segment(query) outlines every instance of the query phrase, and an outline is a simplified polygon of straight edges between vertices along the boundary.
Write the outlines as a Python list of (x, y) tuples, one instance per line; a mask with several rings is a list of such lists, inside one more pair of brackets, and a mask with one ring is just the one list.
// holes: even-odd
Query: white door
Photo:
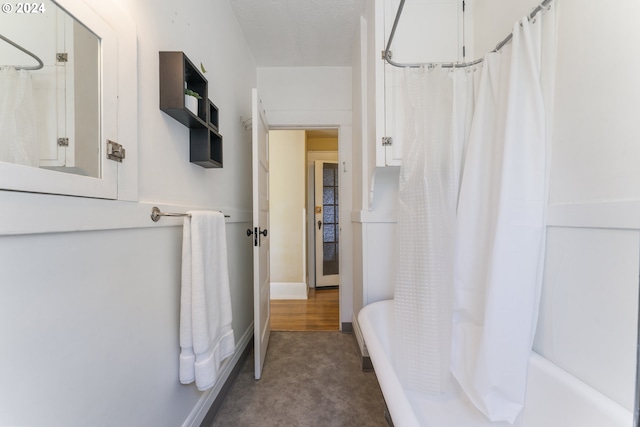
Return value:
[(339, 254), (338, 250), (339, 244), (339, 211), (338, 162), (317, 160), (315, 164), (315, 224), (316, 258), (316, 287), (335, 286), (339, 285)]
[(269, 227), (268, 158), (268, 125), (261, 102), (258, 97), (257, 89), (253, 88), (252, 93), (252, 165), (253, 187), (253, 235), (254, 249), (253, 256), (254, 278), (254, 335), (255, 379), (260, 379), (265, 358), (270, 334), (270, 301), (269, 240), (268, 231)]

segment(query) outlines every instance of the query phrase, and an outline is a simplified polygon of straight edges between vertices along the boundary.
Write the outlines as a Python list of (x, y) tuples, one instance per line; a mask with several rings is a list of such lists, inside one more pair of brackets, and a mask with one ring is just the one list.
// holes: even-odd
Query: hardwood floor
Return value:
[(339, 331), (339, 289), (322, 289), (320, 290), (310, 289), (308, 300), (271, 300), (271, 331)]

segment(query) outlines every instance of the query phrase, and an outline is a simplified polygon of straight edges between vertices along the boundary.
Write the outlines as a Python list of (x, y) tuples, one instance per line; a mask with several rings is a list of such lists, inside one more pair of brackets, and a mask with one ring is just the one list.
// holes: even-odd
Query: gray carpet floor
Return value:
[(338, 332), (272, 332), (261, 380), (254, 380), (254, 363), (253, 352), (248, 356), (236, 380), (219, 410), (211, 427), (276, 426), (356, 426), (387, 427), (384, 415), (384, 401), (374, 372), (363, 372), (360, 368), (357, 349), (352, 335)]

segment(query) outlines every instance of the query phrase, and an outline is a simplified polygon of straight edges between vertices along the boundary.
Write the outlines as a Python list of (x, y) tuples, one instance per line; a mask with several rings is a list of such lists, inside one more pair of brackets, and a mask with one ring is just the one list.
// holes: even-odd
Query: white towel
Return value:
[(221, 362), (236, 351), (232, 324), (232, 316), (227, 259), (227, 252), (224, 215), (218, 212), (198, 211), (190, 211), (191, 216), (185, 218), (183, 229), (182, 276), (180, 324), (180, 383), (189, 384), (195, 380), (198, 390), (210, 389), (216, 382), (219, 373)]

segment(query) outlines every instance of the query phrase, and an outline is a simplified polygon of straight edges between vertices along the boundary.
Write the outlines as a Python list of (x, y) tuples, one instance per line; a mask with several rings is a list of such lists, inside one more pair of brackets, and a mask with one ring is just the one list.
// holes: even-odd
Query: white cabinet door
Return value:
[[(462, 0), (406, 0), (391, 48), (394, 61), (402, 63), (452, 62), (462, 60)], [(377, 150), (384, 159), (377, 159), (377, 166), (400, 166), (402, 158), (402, 145), (404, 138), (403, 134), (406, 104), (406, 91), (404, 79), (404, 69), (392, 66), (385, 62), (382, 79), (378, 79), (378, 83), (383, 85), (384, 100), (377, 100), (384, 103), (384, 129), (375, 144), (382, 144), (382, 137), (390, 138), (390, 144), (384, 146), (383, 150)], [(383, 0), (383, 27), (375, 30), (384, 32), (384, 49), (389, 38), (400, 2), (400, 0)]]

